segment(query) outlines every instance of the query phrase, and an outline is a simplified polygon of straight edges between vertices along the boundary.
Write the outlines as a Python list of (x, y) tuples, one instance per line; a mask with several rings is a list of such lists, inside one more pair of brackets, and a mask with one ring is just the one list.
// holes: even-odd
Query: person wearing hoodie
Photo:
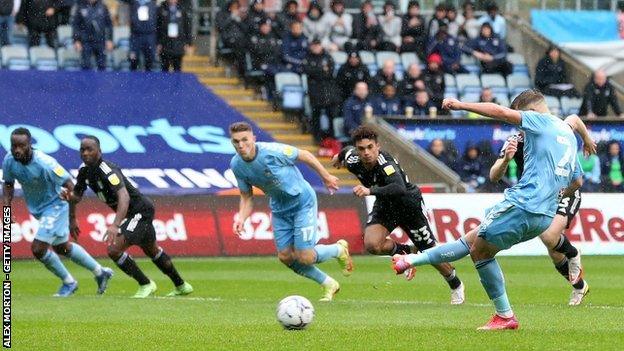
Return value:
[(377, 51), (382, 39), (382, 31), (376, 16), (374, 13), (374, 9), (371, 0), (365, 0), (361, 5), (361, 12), (353, 18), (353, 29), (352, 38), (357, 41), (355, 48), (349, 47), (351, 43), (348, 42), (345, 46), (345, 50), (349, 51), (353, 49), (358, 50)]
[(560, 97), (564, 96), (575, 97), (580, 96), (571, 83), (570, 85), (566, 75), (566, 68), (565, 64), (561, 58), (559, 49), (552, 44), (547, 50), (545, 55), (537, 64), (535, 76), (535, 85), (544, 95), (548, 95)]
[(373, 99), (372, 105), (375, 116), (392, 116), (401, 115), (403, 112), (401, 99), (396, 95), (396, 88), (391, 85), (385, 85), (382, 91), (382, 94)]
[(372, 106), (369, 97), (369, 92), (367, 83), (363, 82), (357, 82), (352, 95), (346, 101), (343, 108), (344, 124), (344, 131), (345, 135), (350, 135), (356, 128), (362, 124), (362, 120), (367, 106)]
[(298, 4), (296, 0), (287, 0), (284, 5), (282, 12), (277, 14), (275, 20), (275, 26), (274, 30), (277, 35), (282, 38), (288, 33), (290, 26), (293, 22), (298, 21)]
[(328, 32), (323, 43), (324, 48), (332, 52), (340, 50), (345, 50), (345, 44), (349, 41), (352, 34), (352, 24), (353, 20), (351, 15), (345, 12), (344, 0), (332, 0), (330, 10), (323, 15), (321, 22), (322, 21), (328, 30)]
[(478, 59), (481, 65), (481, 73), (498, 73), (506, 76), (512, 73), (513, 68), (511, 63), (506, 59), (507, 55), (507, 47), (504, 40), (498, 37), (498, 35), (494, 33), (491, 25), (486, 22), (481, 26), (480, 35), (475, 39), (471, 41), (463, 48), (466, 52), (471, 54)]
[(382, 30), (382, 41), (378, 50), (385, 51), (397, 51), (401, 44), (401, 30), (402, 22), (400, 17), (396, 15), (395, 4), (391, 1), (386, 1), (383, 7), (383, 14), (378, 17), (379, 22)]
[(446, 25), (442, 25), (439, 30), (429, 44), (427, 50), (428, 56), (434, 53), (438, 53), (442, 59), (442, 65), (444, 72), (451, 74), (464, 73), (468, 73), (467, 69), (461, 65), (461, 58), (462, 50), (459, 41), (454, 37), (448, 34)]
[[(312, 111), (311, 120), (312, 131), (315, 142), (318, 144), (326, 137), (334, 137), (333, 126), (333, 120), (337, 115), (340, 102), (339, 97), (333, 76), (334, 68), (334, 62), (331, 56), (325, 52), (319, 39), (313, 39), (310, 45), (309, 51), (303, 62), (303, 69), (308, 78), (308, 92)], [(322, 130), (320, 120), (323, 109), (329, 120), (329, 131), (326, 132)]]
[(363, 64), (357, 51), (353, 51), (348, 54), (347, 62), (341, 66), (336, 75), (336, 81), (341, 93), (341, 97), (343, 101), (347, 99), (352, 94), (356, 84), (359, 82), (365, 82), (368, 84), (370, 81), (370, 74), (367, 66)]
[(604, 191), (609, 192), (624, 192), (624, 155), (621, 149), (621, 144), (617, 141), (613, 140), (608, 143), (606, 150), (602, 156), (600, 161), (601, 167), (601, 183)]
[(432, 140), (429, 146), (429, 153), (433, 156), (439, 161), (445, 164), (448, 168), (454, 169), (454, 161), (447, 151), (443, 140), (438, 138)]
[(300, 74), (303, 73), (303, 61), (308, 52), (308, 40), (303, 34), (303, 24), (298, 21), (291, 23), (290, 33), (283, 39), (282, 46), (282, 58), (287, 70)]
[(445, 82), (444, 73), (441, 68), (442, 66), (442, 57), (438, 54), (431, 54), (428, 58), (427, 63), (427, 67), (424, 73), (423, 78), (426, 88), (431, 94), (431, 99), (439, 110), (441, 110), (444, 97), (445, 87)]
[(382, 90), (385, 85), (392, 85), (396, 88), (398, 88), (399, 80), (395, 73), (395, 62), (392, 60), (388, 60), (383, 63), (383, 67), (377, 73), (373, 78), (371, 83), (372, 87), (372, 94), (381, 94)]
[(309, 38), (320, 38), (322, 41), (327, 35), (327, 27), (325, 27), (325, 23), (321, 20), (323, 16), (323, 11), (322, 6), (317, 2), (315, 1), (311, 3), (306, 16), (303, 20), (304, 32), (305, 36)]
[(259, 33), (259, 28), (261, 24), (269, 18), (267, 14), (264, 9), (264, 0), (252, 0), (249, 5), (249, 11), (245, 22), (247, 29), (247, 35), (251, 36)]
[(413, 0), (409, 2), (407, 9), (407, 13), (403, 16), (402, 20), (401, 35), (402, 39), (401, 52), (413, 52), (417, 54), (422, 61), (424, 61), (425, 55), (425, 45), (427, 37), (425, 26), (425, 20), (420, 13), (420, 5), (418, 1)]
[(468, 192), (474, 192), (486, 182), (486, 175), (489, 171), (489, 168), (484, 163), (480, 154), (478, 147), (472, 144), (469, 144), (466, 149), (464, 155), (457, 165), (457, 171), (462, 181), (468, 185)]

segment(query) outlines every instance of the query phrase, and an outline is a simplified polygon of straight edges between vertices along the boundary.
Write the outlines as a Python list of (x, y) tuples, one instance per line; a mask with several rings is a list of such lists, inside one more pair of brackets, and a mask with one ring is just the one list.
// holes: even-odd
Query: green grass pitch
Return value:
[[(575, 308), (567, 306), (570, 288), (554, 269), (547, 257), (499, 258), (506, 279), (509, 296), (520, 323), (520, 331), (480, 332), (474, 330), (489, 319), (492, 309), (474, 268), (468, 258), (457, 262), (458, 273), (467, 286), (467, 303), (461, 306), (450, 306), (448, 286), (431, 267), (422, 267), (411, 283), (392, 275), (387, 257), (355, 256), (356, 270), (351, 278), (342, 277), (335, 262), (327, 262), (321, 267), (341, 282), (342, 289), (332, 304), (317, 302), (321, 291), (317, 285), (292, 273), (273, 258), (235, 258), (175, 259), (178, 270), (195, 287), (195, 293), (187, 298), (162, 298), (173, 286), (149, 261), (140, 260), (139, 264), (159, 286), (156, 298), (137, 300), (127, 298), (136, 291), (136, 284), (118, 269), (105, 296), (96, 297), (95, 284), (90, 273), (70, 262), (65, 263), (81, 284), (76, 295), (66, 299), (51, 298), (60, 283), (40, 263), (33, 261), (17, 261), (13, 263), (13, 348), (18, 350), (381, 350), (622, 350), (624, 343), (624, 258), (620, 256), (604, 257), (583, 257), (591, 290), (583, 306)], [(309, 297), (317, 311), (314, 322), (305, 331), (284, 331), (275, 320), (275, 306), (280, 299), (293, 293)], [(113, 266), (109, 260), (101, 260), (105, 265)]]

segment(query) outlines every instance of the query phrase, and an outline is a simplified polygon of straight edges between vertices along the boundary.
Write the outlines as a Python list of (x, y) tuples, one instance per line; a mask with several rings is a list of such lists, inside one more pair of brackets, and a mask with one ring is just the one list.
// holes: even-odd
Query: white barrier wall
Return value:
[[(582, 195), (582, 203), (579, 211), (566, 234), (573, 244), (585, 255), (624, 255), (624, 194), (613, 194), (593, 193)], [(430, 222), (433, 231), (441, 243), (454, 240), (464, 233), (478, 225), (485, 214), (485, 210), (503, 199), (503, 194), (424, 194), (424, 199), (428, 210)], [(546, 254), (546, 250), (540, 240), (537, 238), (518, 245), (499, 254), (505, 255), (541, 255)], [(392, 234), (398, 239), (406, 242), (410, 240), (398, 229)], [(370, 196), (367, 200), (367, 207), (370, 211), (375, 198)]]

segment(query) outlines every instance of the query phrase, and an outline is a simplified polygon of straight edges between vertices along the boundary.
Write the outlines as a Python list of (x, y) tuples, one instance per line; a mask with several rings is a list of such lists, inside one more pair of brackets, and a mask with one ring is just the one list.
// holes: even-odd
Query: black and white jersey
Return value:
[(88, 186), (97, 196), (101, 200), (106, 203), (113, 211), (117, 211), (118, 199), (117, 191), (122, 188), (126, 188), (129, 194), (130, 200), (128, 211), (126, 217), (131, 217), (138, 213), (145, 211), (153, 211), (153, 205), (150, 199), (140, 193), (128, 180), (122, 173), (120, 168), (114, 163), (101, 159), (95, 166), (89, 167), (84, 164), (80, 166), (74, 191), (77, 195), (82, 196)]
[(515, 140), (517, 141), (517, 150), (513, 158), (517, 165), (517, 176), (519, 180), (522, 175), (524, 167), (524, 150), (523, 152), (524, 144), (524, 136), (521, 132), (516, 134), (512, 135), (506, 140), (499, 153), (499, 158), (504, 158), (506, 149), (510, 141)]

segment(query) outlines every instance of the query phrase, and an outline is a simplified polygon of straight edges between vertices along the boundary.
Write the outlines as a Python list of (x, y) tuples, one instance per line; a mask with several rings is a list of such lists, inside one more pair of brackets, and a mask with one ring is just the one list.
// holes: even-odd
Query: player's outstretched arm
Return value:
[(586, 126), (579, 116), (575, 115), (571, 115), (565, 118), (565, 122), (576, 132), (577, 132), (583, 141), (583, 146), (584, 154), (587, 156), (592, 154), (596, 154), (596, 144), (591, 137)]
[(239, 236), (243, 234), (244, 230), (244, 223), (247, 218), (251, 215), (253, 208), (253, 192), (243, 192), (241, 191), (240, 195), (239, 210), (238, 215), (233, 224), (233, 232)]
[(443, 109), (454, 110), (463, 110), (476, 113), (480, 115), (517, 125), (521, 125), (522, 118), (520, 112), (515, 110), (492, 103), (466, 103), (453, 98), (447, 98), (443, 100)]
[(498, 182), (504, 175), (507, 170), (509, 162), (513, 159), (514, 156), (517, 151), (517, 140), (510, 140), (507, 144), (505, 148), (505, 152), (504, 157), (497, 159), (491, 168), (489, 174), (490, 180), (493, 182)]
[(332, 175), (327, 171), (313, 154), (306, 150), (300, 149), (298, 153), (297, 159), (310, 167), (320, 176), (324, 183), (326, 187), (330, 192), (332, 194), (338, 190), (338, 178)]

